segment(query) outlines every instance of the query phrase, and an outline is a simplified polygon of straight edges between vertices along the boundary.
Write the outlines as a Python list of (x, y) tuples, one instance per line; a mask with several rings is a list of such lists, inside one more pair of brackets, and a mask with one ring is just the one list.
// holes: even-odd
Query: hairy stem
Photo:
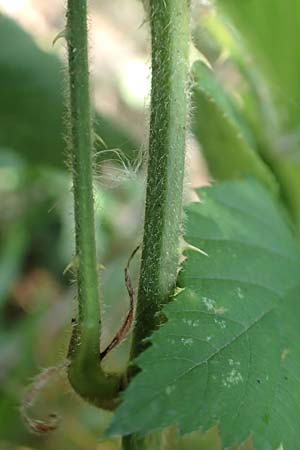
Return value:
[(150, 0), (150, 7), (152, 50), (152, 77), (150, 134), (144, 230), (141, 267), (133, 347), (133, 356), (137, 355), (143, 348), (143, 341), (155, 328), (157, 321), (157, 314), (162, 304), (166, 302), (175, 284), (178, 266), (178, 248), (182, 217), (182, 199), (184, 172), (187, 111), (188, 48), (189, 42), (189, 9), (188, 0)]
[[(149, 6), (152, 46), (152, 75), (150, 132), (144, 230), (138, 298), (132, 348), (132, 358), (136, 357), (145, 347), (145, 340), (158, 325), (158, 314), (162, 305), (167, 302), (175, 286), (178, 267), (179, 247), (179, 238), (182, 220), (182, 199), (184, 175), (187, 114), (189, 25), (189, 0), (150, 0)], [(146, 440), (136, 434), (123, 438), (123, 450), (141, 450), (147, 447)]]
[(77, 393), (86, 399), (106, 408), (113, 408), (113, 400), (116, 394), (118, 381), (115, 377), (107, 377), (101, 369), (99, 352), (100, 346), (100, 310), (97, 273), (92, 172), (92, 155), (93, 151), (92, 124), (89, 82), (87, 38), (87, 9), (86, 0), (68, 0), (67, 9), (67, 36), (69, 69), (70, 123), (69, 137), (72, 162), (76, 248), (76, 276), (78, 287), (78, 318), (73, 330), (69, 353), (71, 362), (68, 373), (70, 382)]

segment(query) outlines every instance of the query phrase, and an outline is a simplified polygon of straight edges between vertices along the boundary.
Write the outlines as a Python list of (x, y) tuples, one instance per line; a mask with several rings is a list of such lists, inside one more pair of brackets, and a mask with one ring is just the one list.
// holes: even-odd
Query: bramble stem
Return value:
[(90, 99), (88, 59), (87, 10), (86, 0), (68, 0), (67, 7), (67, 32), (69, 75), (70, 115), (70, 128), (69, 133), (73, 178), (74, 209), (76, 244), (76, 276), (78, 287), (78, 319), (74, 329), (70, 345), (69, 356), (71, 361), (68, 373), (70, 382), (77, 393), (86, 399), (102, 407), (113, 408), (113, 400), (116, 395), (118, 381), (116, 377), (107, 377), (102, 370), (100, 364), (100, 310), (96, 256), (92, 170), (93, 141), (92, 136), (92, 123)]
[(188, 61), (189, 35), (189, 0), (150, 0), (150, 7), (152, 50), (151, 115), (145, 216), (141, 266), (133, 347), (133, 356), (135, 356), (144, 348), (143, 341), (155, 328), (157, 321), (156, 315), (160, 309), (162, 304), (168, 301), (169, 296), (175, 284), (178, 266), (178, 248), (182, 219), (182, 200), (185, 158), (186, 127), (187, 119)]
[[(184, 174), (187, 113), (189, 26), (189, 0), (149, 0), (152, 46), (152, 74), (150, 131), (144, 231), (135, 327), (132, 348), (132, 359), (145, 349), (145, 340), (158, 325), (158, 314), (163, 304), (167, 302), (175, 286), (178, 267), (179, 247), (179, 239), (182, 221), (182, 201)], [(146, 448), (146, 440), (135, 434), (123, 438), (123, 450), (141, 450)]]

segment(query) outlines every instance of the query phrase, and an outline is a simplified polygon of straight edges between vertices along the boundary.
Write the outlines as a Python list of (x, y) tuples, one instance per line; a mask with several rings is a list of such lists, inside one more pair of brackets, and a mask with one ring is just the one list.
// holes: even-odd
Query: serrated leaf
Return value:
[(273, 192), (277, 194), (278, 188), (275, 178), (268, 168), (253, 149), (254, 145), (253, 139), (251, 133), (245, 124), (237, 114), (231, 101), (215, 78), (213, 72), (203, 63), (199, 61), (194, 64), (193, 69), (194, 86), (193, 93), (194, 112), (193, 123), (193, 130), (200, 143), (211, 174), (216, 180), (235, 179), (245, 176), (254, 176)]
[[(183, 434), (199, 429), (206, 430), (219, 423), (223, 446), (228, 447), (242, 442), (252, 435), (256, 450), (276, 450), (282, 443), (284, 450), (299, 450), (298, 428), (300, 421), (300, 330), (298, 323), (300, 308), (297, 296), (288, 294), (297, 284), (299, 259), (292, 234), (279, 209), (265, 188), (252, 180), (223, 183), (198, 192), (204, 203), (191, 204), (187, 209), (187, 224), (185, 238), (190, 245), (179, 281), (183, 290), (163, 309), (168, 320), (152, 337), (152, 346), (141, 355), (137, 361), (142, 370), (134, 379), (124, 394), (124, 401), (117, 411), (110, 429), (110, 434), (146, 433), (175, 423)], [(191, 248), (204, 250), (208, 257)]]

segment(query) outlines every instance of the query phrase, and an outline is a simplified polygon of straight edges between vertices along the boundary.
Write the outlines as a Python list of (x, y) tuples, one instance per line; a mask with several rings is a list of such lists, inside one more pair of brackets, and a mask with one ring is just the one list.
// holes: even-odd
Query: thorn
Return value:
[(207, 257), (209, 257), (209, 255), (204, 251), (199, 248), (188, 243), (185, 243), (185, 244), (184, 248), (190, 250), (197, 252)]
[(185, 291), (186, 288), (182, 288), (177, 286), (174, 291), (173, 296), (173, 297), (177, 297), (181, 292)]
[(94, 133), (95, 139), (95, 140), (100, 142), (104, 147), (106, 149), (108, 149), (108, 145), (107, 144), (101, 136), (96, 133)]
[(76, 254), (67, 265), (63, 271), (63, 275), (64, 275), (68, 272), (71, 271), (72, 268), (77, 267), (78, 263), (78, 257)]
[(54, 47), (54, 46), (59, 39), (64, 38), (66, 39), (67, 35), (66, 31), (65, 29), (61, 31), (57, 34), (52, 43), (52, 47)]

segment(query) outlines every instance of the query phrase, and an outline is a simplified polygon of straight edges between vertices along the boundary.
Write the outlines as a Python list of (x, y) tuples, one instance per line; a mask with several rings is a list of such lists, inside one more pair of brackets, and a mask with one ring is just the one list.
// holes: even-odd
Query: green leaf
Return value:
[(236, 112), (232, 102), (223, 90), (222, 87), (215, 78), (213, 72), (203, 63), (199, 61), (193, 65), (194, 88), (193, 93), (194, 107), (193, 130), (200, 143), (211, 174), (215, 179), (219, 180), (240, 178), (246, 175), (255, 177), (267, 186), (272, 192), (277, 193), (278, 189), (275, 178), (268, 168), (253, 149), (255, 144), (250, 131)]
[(293, 129), (298, 129), (300, 114), (299, 106), (300, 96), (299, 80), (300, 76), (300, 42), (298, 38), (300, 23), (300, 8), (299, 0), (290, 0), (286, 2), (279, 0), (256, 0), (246, 1), (226, 0), (216, 0), (220, 7), (232, 20), (244, 39), (254, 58), (255, 64), (260, 66), (271, 83), (269, 85), (277, 102), (277, 106), (281, 108), (282, 117), (287, 125)]
[[(282, 442), (284, 450), (300, 450), (298, 435), (300, 411), (300, 330), (299, 326), (300, 306), (296, 294), (289, 294), (299, 279), (299, 259), (292, 234), (275, 202), (261, 185), (251, 180), (224, 183), (198, 192), (204, 202), (192, 204), (186, 210), (187, 222), (185, 238), (190, 247), (185, 254), (186, 258), (179, 281), (182, 290), (164, 309), (167, 321), (151, 338), (152, 346), (136, 360), (142, 370), (134, 379), (124, 394), (124, 400), (116, 414), (110, 429), (112, 435), (161, 429), (175, 422), (183, 434), (199, 429), (206, 430), (218, 423), (224, 448), (242, 442), (252, 434), (256, 450), (276, 450)], [(198, 250), (206, 252), (206, 256)]]
[[(300, 208), (299, 201), (300, 191), (299, 132), (300, 110), (299, 106), (300, 100), (299, 80), (300, 76), (300, 42), (298, 38), (300, 23), (300, 5), (299, 0), (290, 0), (286, 2), (279, 0), (256, 0), (246, 1), (226, 0), (217, 0), (216, 4), (220, 6), (220, 10), (227, 15), (225, 22), (235, 45), (234, 58), (242, 71), (241, 75), (251, 84), (252, 98), (258, 100), (257, 110), (252, 112), (254, 118), (258, 125), (254, 131), (258, 140), (263, 137), (259, 150), (264, 159), (272, 169), (280, 185), (282, 198), (286, 203), (299, 229), (300, 219)], [(261, 71), (267, 84), (263, 83), (262, 78), (250, 80), (255, 71)], [(272, 97), (272, 106), (268, 105), (266, 92), (270, 92)], [(246, 51), (242, 42), (246, 44), (247, 49), (250, 50), (250, 59)], [(232, 27), (233, 23), (240, 34)], [(231, 21), (228, 27), (228, 17)]]

